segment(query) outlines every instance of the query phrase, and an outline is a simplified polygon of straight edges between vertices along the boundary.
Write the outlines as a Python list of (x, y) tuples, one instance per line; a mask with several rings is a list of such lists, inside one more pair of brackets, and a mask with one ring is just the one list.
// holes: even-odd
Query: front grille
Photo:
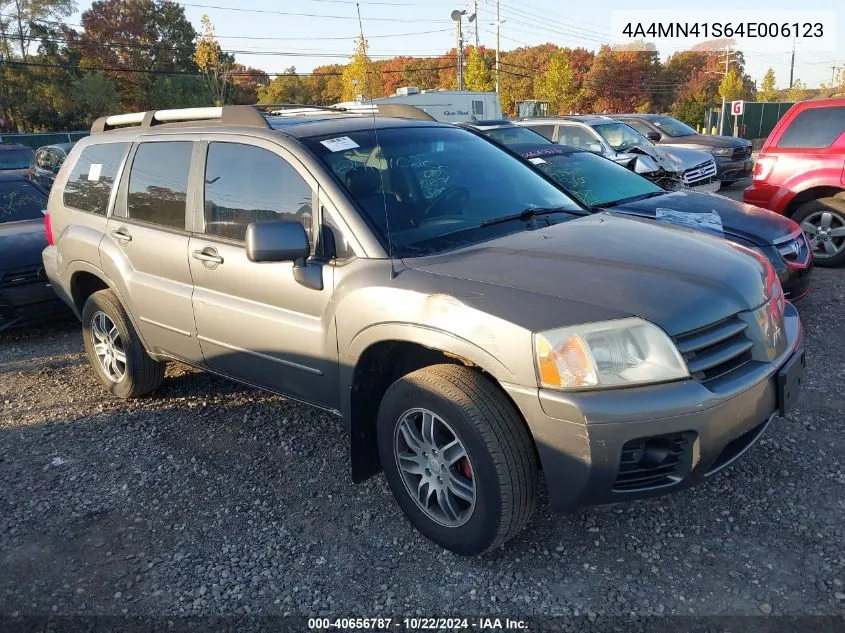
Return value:
[(735, 148), (732, 155), (732, 160), (743, 160), (750, 157), (752, 154), (752, 150), (751, 146), (744, 146)]
[(627, 442), (622, 446), (617, 476), (612, 489), (618, 492), (630, 492), (676, 484), (690, 471), (690, 448), (695, 438), (695, 432), (685, 432), (634, 439)]
[(686, 363), (693, 378), (706, 384), (738, 370), (752, 360), (752, 348), (754, 344), (746, 335), (747, 323), (735, 316), (710, 325), (675, 337), (675, 342)]
[(684, 171), (682, 177), (684, 184), (688, 186), (693, 186), (697, 184), (700, 184), (699, 181), (709, 179), (715, 176), (717, 172), (716, 164), (713, 160), (709, 160)]
[(12, 288), (20, 286), (38, 283), (46, 283), (46, 278), (43, 267), (39, 266), (28, 267), (10, 270), (5, 273), (0, 281), (0, 288)]
[(776, 245), (779, 252), (783, 259), (789, 263), (804, 264), (809, 260), (810, 252), (809, 245), (803, 233), (799, 233), (794, 238)]

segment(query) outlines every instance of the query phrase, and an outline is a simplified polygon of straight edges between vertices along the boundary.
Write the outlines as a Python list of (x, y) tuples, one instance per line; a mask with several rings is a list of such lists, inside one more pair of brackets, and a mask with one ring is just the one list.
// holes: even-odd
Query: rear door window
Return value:
[(193, 148), (193, 143), (189, 141), (167, 141), (163, 142), (146, 142), (139, 145), (133, 160), (129, 178), (127, 205), (127, 216), (132, 219), (171, 228), (184, 230), (186, 226), (186, 203), (189, 173)]
[(118, 169), (129, 148), (129, 143), (107, 143), (87, 146), (81, 153), (71, 171), (63, 193), (63, 202), (65, 206), (79, 210), (106, 216), (109, 201)]
[(795, 148), (818, 149), (830, 147), (845, 131), (845, 107), (824, 107), (812, 108), (801, 111), (792, 121), (779, 140), (777, 146), (781, 148)]
[(550, 140), (554, 140), (555, 125), (540, 124), (538, 125), (525, 125), (530, 129), (539, 134)]
[(576, 125), (559, 125), (558, 144), (590, 150), (594, 148), (595, 145), (600, 144), (596, 135), (584, 127)]

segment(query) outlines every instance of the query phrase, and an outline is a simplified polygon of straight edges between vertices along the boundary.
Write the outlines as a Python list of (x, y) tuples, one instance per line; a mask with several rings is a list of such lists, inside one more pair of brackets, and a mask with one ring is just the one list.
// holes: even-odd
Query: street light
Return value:
[[(451, 12), (451, 18), (456, 24), (456, 47), (458, 68), (457, 66), (458, 89), (463, 91), (463, 48), (462, 25), (462, 16), (467, 14), (467, 10), (460, 10), (456, 9)], [(468, 18), (471, 23), (476, 19), (476, 13), (472, 13)]]

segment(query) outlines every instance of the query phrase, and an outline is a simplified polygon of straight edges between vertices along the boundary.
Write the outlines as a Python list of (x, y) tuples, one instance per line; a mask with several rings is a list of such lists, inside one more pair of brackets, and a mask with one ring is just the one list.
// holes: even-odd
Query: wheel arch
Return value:
[(794, 195), (789, 201), (784, 209), (784, 215), (788, 217), (792, 217), (799, 207), (808, 202), (828, 197), (833, 197), (838, 195), (845, 194), (845, 188), (828, 185), (821, 185), (808, 188)]

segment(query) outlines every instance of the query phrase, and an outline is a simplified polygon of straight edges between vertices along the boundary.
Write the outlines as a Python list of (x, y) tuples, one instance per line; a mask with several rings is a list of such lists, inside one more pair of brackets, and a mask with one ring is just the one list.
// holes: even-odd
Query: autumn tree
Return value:
[(396, 89), (404, 85), (403, 80), (403, 76), (404, 66), (413, 58), (406, 56), (400, 56), (389, 59), (374, 62), (375, 67), (382, 77), (382, 87), (383, 93), (380, 95), (371, 95), (374, 96), (390, 95), (395, 93)]
[(271, 104), (275, 103), (284, 104), (307, 104), (311, 103), (310, 87), (307, 81), (298, 75), (294, 66), (284, 69), (283, 73), (258, 90), (258, 103)]
[(707, 111), (715, 105), (715, 91), (712, 76), (703, 70), (692, 70), (685, 84), (681, 88), (671, 106), (670, 113), (675, 117), (691, 125), (698, 125), (705, 120)]
[(203, 31), (198, 40), (194, 54), (194, 62), (203, 75), (213, 103), (218, 106), (226, 104), (232, 98), (232, 86), (229, 80), (230, 71), (235, 59), (223, 52), (221, 46), (216, 40), (214, 27), (208, 15), (202, 15), (201, 22)]
[(805, 87), (803, 83), (800, 79), (796, 79), (793, 83), (793, 86), (788, 89), (786, 95), (787, 101), (794, 102), (801, 101), (807, 99), (809, 95), (809, 91)]
[(425, 59), (414, 59), (406, 63), (403, 68), (402, 77), (404, 85), (419, 87), (422, 90), (439, 88), (440, 72), (438, 68), (441, 64), (440, 60), (436, 58), (427, 58)]
[(573, 87), (573, 72), (570, 67), (568, 55), (564, 49), (553, 52), (545, 72), (537, 76), (535, 80), (534, 95), (539, 99), (549, 101), (549, 114), (568, 114), (577, 100), (577, 94)]
[(343, 93), (343, 82), (342, 78), (343, 74), (344, 66), (340, 64), (334, 64), (315, 68), (309, 80), (311, 97), (315, 105), (330, 105), (342, 101)]
[(247, 66), (238, 63), (234, 63), (227, 73), (226, 78), (233, 86), (233, 91), (232, 102), (236, 104), (255, 104), (258, 100), (258, 90), (269, 83), (270, 79), (268, 75), (265, 71)]
[(528, 47), (522, 47), (500, 54), (500, 100), (503, 113), (515, 114), (516, 102), (534, 98), (534, 84), (536, 75), (546, 70), (553, 53), (560, 48), (551, 43)]
[(730, 68), (721, 81), (719, 87), (719, 93), (720, 97), (729, 102), (738, 99), (742, 96), (744, 89), (743, 81), (741, 76), (734, 68)]
[(775, 74), (773, 68), (769, 67), (762, 80), (760, 89), (757, 94), (757, 100), (764, 102), (775, 102), (778, 98), (778, 91), (775, 84)]
[(367, 41), (361, 37), (356, 40), (355, 50), (350, 61), (343, 70), (343, 91), (342, 100), (347, 101), (355, 100), (357, 96), (361, 96), (365, 99), (382, 96), (384, 90), (381, 74), (367, 53)]
[(464, 72), (464, 85), (467, 90), (483, 92), (492, 91), (495, 89), (495, 80), (491, 73), (491, 68), (490, 63), (481, 50), (472, 47), (468, 55), (466, 65)]

